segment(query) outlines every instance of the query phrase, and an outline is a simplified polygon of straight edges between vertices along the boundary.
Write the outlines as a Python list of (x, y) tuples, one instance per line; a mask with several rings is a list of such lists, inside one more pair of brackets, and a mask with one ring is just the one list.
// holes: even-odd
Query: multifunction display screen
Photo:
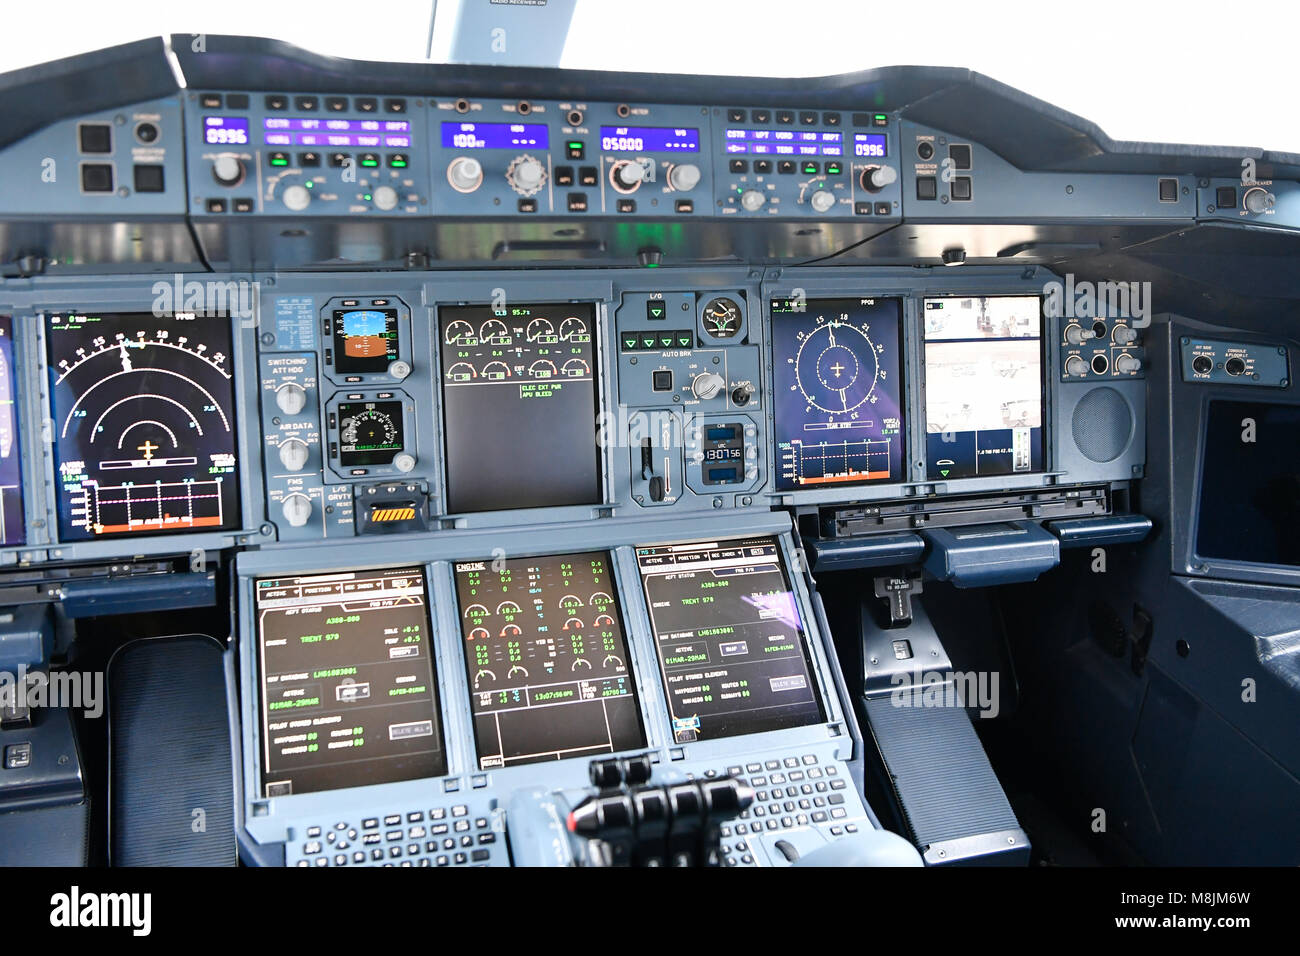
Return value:
[(337, 372), (345, 374), (384, 373), (399, 356), (400, 340), (397, 309), (338, 309), (332, 313), (333, 365)]
[(239, 528), (240, 519), (231, 319), (188, 314), (91, 313), (47, 314), (45, 324), (51, 387), (59, 531), (61, 541)]
[(684, 743), (814, 724), (825, 718), (809, 659), (809, 652), (796, 598), (790, 586), (777, 538), (762, 537), (729, 541), (636, 548), (675, 741)]
[(272, 797), (444, 775), (448, 766), (442, 740), (425, 577), (420, 567), (387, 570), (259, 579), (254, 583), (261, 685), (262, 775), (264, 796)]
[(15, 385), (15, 368), (11, 316), (0, 316), (0, 547), (25, 544), (25, 531), (22, 490), (22, 467)]
[(1043, 367), (1041, 301), (1038, 296), (932, 297), (923, 301), (927, 476), (933, 480), (1043, 471)]
[(598, 402), (594, 304), (558, 304), (554, 305), (464, 306), (440, 308), (439, 325), (449, 513), (600, 503), (603, 498), (597, 420)]
[(773, 335), (777, 464), (776, 485), (778, 490), (817, 489), (829, 486), (903, 481), (905, 472), (901, 366), (902, 301), (896, 298), (846, 298), (826, 299), (781, 298), (770, 301)]
[(608, 551), (455, 563), (455, 580), (480, 768), (488, 768), (610, 753), (642, 747), (645, 740)]

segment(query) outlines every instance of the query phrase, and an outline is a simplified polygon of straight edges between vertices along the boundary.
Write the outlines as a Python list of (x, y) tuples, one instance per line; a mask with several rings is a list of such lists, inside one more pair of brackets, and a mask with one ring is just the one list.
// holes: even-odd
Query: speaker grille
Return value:
[(1113, 461), (1121, 455), (1127, 446), (1133, 429), (1133, 420), (1128, 404), (1114, 388), (1102, 387), (1088, 392), (1075, 407), (1072, 422), (1073, 437), (1079, 452), (1091, 461), (1101, 463)]

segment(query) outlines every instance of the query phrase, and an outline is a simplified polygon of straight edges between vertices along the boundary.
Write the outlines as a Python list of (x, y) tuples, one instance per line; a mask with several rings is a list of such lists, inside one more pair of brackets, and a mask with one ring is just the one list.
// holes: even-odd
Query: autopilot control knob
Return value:
[(1114, 367), (1116, 372), (1122, 374), (1130, 374), (1135, 373), (1142, 368), (1142, 361), (1137, 357), (1128, 353), (1122, 353), (1115, 360)]
[(1261, 187), (1252, 187), (1243, 195), (1243, 204), (1247, 211), (1256, 215), (1262, 214), (1272, 209), (1275, 204), (1275, 196)]
[(239, 185), (245, 178), (245, 166), (243, 161), (234, 155), (219, 155), (213, 162), (212, 174), (216, 182), (222, 186), (231, 187)]
[(836, 200), (834, 195), (831, 191), (823, 189), (818, 189), (811, 196), (809, 200), (810, 205), (815, 212), (820, 213), (825, 213), (829, 211), (834, 207)]
[(312, 515), (312, 503), (308, 497), (300, 493), (294, 493), (287, 496), (282, 503), (282, 513), (287, 522), (293, 527), (303, 527)]
[(306, 209), (311, 201), (311, 191), (303, 185), (295, 184), (286, 188), (281, 197), (283, 203), (288, 210), (295, 212), (300, 212)]
[(691, 387), (693, 393), (698, 399), (707, 400), (716, 397), (725, 386), (727, 381), (719, 374), (714, 372), (702, 372), (693, 379)]
[(694, 188), (699, 182), (701, 178), (701, 171), (697, 165), (690, 163), (683, 163), (672, 166), (668, 174), (668, 184), (675, 191), (688, 191)]
[(871, 192), (876, 192), (895, 182), (898, 177), (897, 171), (892, 167), (888, 166), (870, 166), (862, 171), (859, 180), (863, 188)]
[(540, 190), (545, 181), (546, 172), (541, 162), (527, 154), (521, 154), (512, 161), (507, 170), (506, 178), (514, 190), (524, 196), (531, 196)]
[(455, 190), (462, 193), (472, 193), (483, 183), (483, 169), (479, 160), (472, 157), (462, 156), (455, 159), (449, 164), (447, 173), (448, 181)]
[(298, 415), (306, 405), (306, 392), (302, 387), (294, 383), (286, 383), (276, 390), (275, 400), (278, 407), (286, 415)]
[(278, 454), (281, 462), (288, 471), (296, 472), (302, 470), (309, 458), (309, 448), (303, 440), (296, 438), (289, 438), (280, 442), (278, 449)]
[(756, 211), (762, 207), (766, 201), (766, 197), (760, 190), (754, 189), (749, 189), (742, 192), (740, 199), (740, 203), (743, 209), (751, 212)]
[(1065, 337), (1067, 342), (1072, 345), (1082, 345), (1084, 342), (1093, 337), (1093, 333), (1091, 329), (1085, 329), (1081, 326), (1076, 324), (1070, 324), (1065, 331)]
[(634, 160), (629, 160), (618, 163), (614, 166), (612, 171), (615, 183), (619, 188), (630, 192), (636, 190), (647, 177), (648, 173), (646, 168), (641, 162)]
[(1068, 358), (1065, 364), (1065, 370), (1068, 375), (1081, 377), (1087, 374), (1088, 366), (1087, 362), (1081, 357), (1076, 355)]
[(383, 184), (372, 191), (372, 204), (381, 211), (391, 211), (398, 205), (399, 195), (393, 187)]
[(1126, 325), (1116, 325), (1113, 335), (1114, 341), (1117, 345), (1129, 345), (1137, 341), (1138, 337), (1138, 332), (1130, 326)]

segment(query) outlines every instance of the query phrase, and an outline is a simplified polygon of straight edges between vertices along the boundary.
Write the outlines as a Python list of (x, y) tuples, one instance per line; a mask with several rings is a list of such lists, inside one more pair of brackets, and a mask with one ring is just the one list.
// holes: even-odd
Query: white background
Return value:
[[(877, 0), (580, 0), (561, 66), (619, 70), (787, 76), (828, 74), (889, 65), (939, 65), (971, 68), (1095, 122), (1114, 139), (1261, 147), (1300, 152), (1300, 111), (1292, 101), (1297, 84), (1291, 33), (1300, 17), (1293, 5), (1097, 0), (1087, 3)], [(0, 72), (147, 36), (175, 33), (224, 33), (275, 37), (321, 53), (362, 59), (423, 60), (428, 50), (431, 0), (323, 0), (315, 4), (251, 0), (224, 0), (219, 4), (174, 0), (69, 0), (41, 4), (4, 0), (0, 37)], [(455, 0), (444, 0), (435, 50), (448, 49), (442, 27)]]

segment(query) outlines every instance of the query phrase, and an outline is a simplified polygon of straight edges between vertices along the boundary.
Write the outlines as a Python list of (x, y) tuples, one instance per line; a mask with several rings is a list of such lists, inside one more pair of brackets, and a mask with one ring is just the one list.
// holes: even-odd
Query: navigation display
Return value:
[(603, 495), (597, 428), (598, 402), (594, 304), (556, 304), (552, 305), (464, 306), (440, 308), (439, 322), (449, 513), (601, 503)]
[(773, 330), (777, 472), (777, 490), (815, 489), (831, 486), (903, 481), (905, 472), (901, 366), (902, 300), (897, 298), (840, 298), (832, 299), (773, 299), (770, 304)]
[(927, 474), (931, 480), (1043, 471), (1043, 370), (1041, 301), (1038, 296), (930, 297), (923, 302)]
[(0, 547), (25, 544), (25, 529), (22, 490), (22, 467), (15, 385), (15, 370), (11, 316), (0, 316)]
[(444, 775), (448, 766), (442, 740), (425, 577), (419, 566), (386, 570), (258, 579), (255, 586), (261, 701), (263, 796), (274, 797)]
[(618, 752), (646, 745), (608, 551), (455, 563), (455, 578), (480, 769)]
[(683, 743), (803, 726), (824, 721), (824, 713), (810, 666), (806, 637), (776, 537), (760, 537), (730, 541), (636, 548), (675, 741)]
[(64, 541), (238, 528), (240, 523), (231, 321), (226, 317), (198, 317), (193, 314), (107, 313), (88, 312), (46, 315), (45, 327), (49, 362), (60, 539)]

